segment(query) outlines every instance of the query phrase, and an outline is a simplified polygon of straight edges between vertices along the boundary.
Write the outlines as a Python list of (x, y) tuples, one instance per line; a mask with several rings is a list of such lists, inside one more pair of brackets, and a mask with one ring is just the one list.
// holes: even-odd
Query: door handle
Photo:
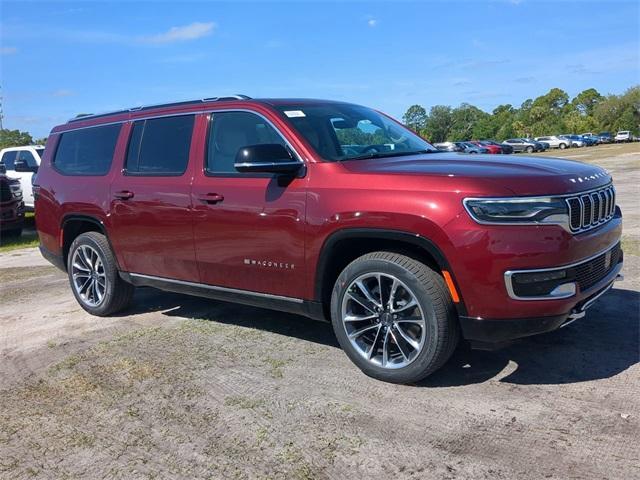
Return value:
[(116, 192), (112, 195), (116, 198), (121, 200), (125, 200), (130, 199), (134, 197), (134, 193), (130, 191), (124, 190), (122, 191)]
[(204, 203), (211, 204), (215, 204), (223, 201), (224, 200), (224, 196), (220, 194), (214, 193), (207, 193), (209, 194), (204, 194), (199, 196), (198, 199)]

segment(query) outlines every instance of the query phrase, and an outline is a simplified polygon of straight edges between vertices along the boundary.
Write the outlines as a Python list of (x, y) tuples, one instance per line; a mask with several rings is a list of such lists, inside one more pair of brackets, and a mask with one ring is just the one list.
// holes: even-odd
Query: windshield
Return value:
[(38, 154), (42, 160), (43, 157), (44, 151), (44, 148), (39, 148), (35, 149)]
[(433, 146), (400, 124), (371, 109), (351, 104), (329, 103), (309, 105), (289, 105), (277, 107), (283, 115), (324, 160), (338, 161), (362, 158), (375, 158), (437, 151)]

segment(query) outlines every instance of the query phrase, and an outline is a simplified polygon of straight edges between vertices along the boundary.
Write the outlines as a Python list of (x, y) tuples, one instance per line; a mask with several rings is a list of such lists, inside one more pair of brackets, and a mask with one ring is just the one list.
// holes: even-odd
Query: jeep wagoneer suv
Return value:
[(461, 338), (483, 347), (558, 328), (584, 315), (585, 309), (612, 286), (622, 267), (620, 243), (622, 221), (610, 175), (600, 168), (569, 160), (442, 153), (394, 120), (370, 108), (339, 102), (292, 99), (253, 99), (236, 96), (146, 107), (76, 118), (51, 130), (37, 180), (36, 219), (43, 255), (68, 273), (71, 289), (81, 306), (93, 315), (106, 316), (128, 306), (135, 286), (146, 286), (285, 311), (331, 321), (344, 352), (367, 374), (389, 382), (415, 382), (445, 364)]

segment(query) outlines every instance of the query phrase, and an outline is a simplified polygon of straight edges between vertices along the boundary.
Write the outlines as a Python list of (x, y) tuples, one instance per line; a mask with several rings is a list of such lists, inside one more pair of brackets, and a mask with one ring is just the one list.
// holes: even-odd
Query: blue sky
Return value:
[(308, 97), (341, 99), (379, 108), (399, 118), (412, 103), (425, 105), (471, 103), (489, 111), (503, 102), (516, 105), (558, 86), (572, 95), (592, 86), (602, 93), (620, 93), (639, 82), (639, 2), (546, 2), (526, 0), (447, 2), (141, 2), (2, 2), (1, 16), (1, 76), (5, 128), (27, 130), (37, 137), (45, 136), (53, 126), (81, 112), (88, 113), (159, 102), (241, 93), (256, 97)]

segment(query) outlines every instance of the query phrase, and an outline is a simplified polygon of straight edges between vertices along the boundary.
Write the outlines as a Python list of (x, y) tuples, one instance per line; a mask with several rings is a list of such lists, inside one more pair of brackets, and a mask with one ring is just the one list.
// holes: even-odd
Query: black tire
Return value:
[[(73, 293), (81, 307), (89, 313), (98, 316), (107, 316), (122, 310), (128, 306), (131, 302), (135, 288), (134, 286), (120, 278), (115, 257), (105, 236), (97, 232), (86, 232), (75, 238), (70, 247), (67, 260), (67, 269), (70, 285)], [(104, 296), (101, 302), (95, 306), (88, 305), (79, 294), (74, 285), (72, 264), (75, 252), (83, 245), (89, 246), (98, 253), (103, 266), (106, 279), (106, 284)]]
[[(442, 367), (452, 355), (458, 343), (460, 335), (456, 311), (443, 278), (437, 273), (422, 263), (412, 258), (397, 253), (382, 251), (363, 255), (352, 262), (340, 273), (333, 290), (331, 300), (331, 313), (333, 329), (342, 348), (350, 359), (367, 375), (386, 382), (404, 384), (420, 381)], [(425, 315), (426, 333), (422, 348), (409, 365), (396, 369), (384, 368), (364, 358), (354, 347), (348, 337), (342, 318), (342, 303), (347, 290), (353, 281), (362, 275), (375, 272), (394, 276), (410, 288)]]
[(529, 146), (526, 148), (526, 152), (530, 154), (534, 152), (534, 148), (532, 146)]
[(559, 149), (563, 150), (567, 148), (565, 147), (567, 147), (565, 143), (560, 143), (559, 145)]

